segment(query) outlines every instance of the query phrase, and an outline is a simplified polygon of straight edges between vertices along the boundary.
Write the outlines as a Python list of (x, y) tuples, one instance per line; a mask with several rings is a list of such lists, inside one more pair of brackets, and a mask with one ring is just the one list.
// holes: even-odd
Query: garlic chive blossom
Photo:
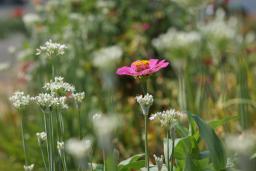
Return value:
[(30, 164), (32, 165), (24, 165), (24, 170), (27, 171), (33, 171), (34, 167), (34, 164)]
[(45, 93), (41, 93), (37, 96), (32, 98), (35, 103), (39, 105), (39, 106), (43, 108), (58, 107), (63, 109), (67, 109), (68, 107), (66, 103), (65, 104), (66, 98), (65, 96), (59, 97), (57, 97), (51, 94)]
[(147, 93), (145, 96), (141, 95), (140, 96), (136, 96), (136, 101), (140, 104), (143, 114), (144, 115), (148, 115), (149, 111), (149, 109), (153, 103), (154, 99), (153, 101), (153, 96)]
[(85, 93), (83, 92), (79, 92), (81, 93), (73, 93), (72, 96), (75, 102), (79, 103), (79, 104), (83, 102), (81, 101), (83, 101), (85, 97)]
[(14, 107), (18, 109), (28, 105), (29, 104), (31, 99), (29, 95), (27, 95), (23, 92), (22, 91), (18, 91), (14, 93), (14, 95), (9, 98), (10, 102), (12, 103)]
[(44, 89), (52, 94), (59, 94), (66, 95), (67, 92), (71, 92), (71, 93), (75, 92), (75, 87), (72, 85), (66, 82), (64, 82), (64, 78), (62, 77), (55, 77), (53, 82), (52, 79), (50, 82), (45, 84), (43, 88)]
[(66, 45), (52, 42), (52, 40), (47, 41), (43, 46), (40, 46), (37, 50), (36, 56), (37, 55), (41, 55), (47, 58), (51, 58), (55, 55), (63, 55), (65, 53), (65, 49), (67, 49), (67, 46)]
[(79, 139), (69, 139), (65, 144), (65, 148), (67, 152), (68, 153), (74, 157), (76, 159), (82, 159), (88, 156), (89, 156), (91, 149), (92, 145), (92, 141), (89, 139), (77, 140)]
[(42, 142), (47, 140), (47, 133), (45, 132), (38, 132), (37, 134), (36, 132), (36, 137), (37, 135), (38, 142)]
[(178, 111), (177, 111), (174, 109), (169, 109), (171, 110), (167, 110), (162, 112), (158, 112), (152, 115), (149, 119), (152, 120), (158, 120), (160, 121), (162, 126), (164, 127), (168, 127), (171, 126), (171, 127), (175, 126), (177, 122), (182, 120), (186, 117), (185, 113)]

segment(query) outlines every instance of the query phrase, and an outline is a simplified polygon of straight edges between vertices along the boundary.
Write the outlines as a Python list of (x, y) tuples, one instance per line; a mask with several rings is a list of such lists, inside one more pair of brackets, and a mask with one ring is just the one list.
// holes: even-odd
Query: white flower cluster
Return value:
[(9, 98), (10, 102), (12, 103), (15, 108), (20, 108), (25, 106), (29, 104), (30, 103), (30, 99), (31, 99), (29, 95), (26, 95), (24, 92), (18, 91), (14, 93), (14, 95)]
[(24, 165), (24, 170), (27, 171), (33, 171), (34, 167), (34, 164), (30, 164), (32, 165)]
[(77, 140), (79, 139), (70, 139), (64, 144), (66, 144), (65, 147), (66, 151), (70, 154), (75, 158), (77, 159), (81, 159), (89, 155), (91, 150), (92, 145), (92, 141), (89, 139)]
[(93, 53), (93, 62), (94, 66), (98, 67), (102, 69), (106, 69), (113, 68), (113, 64), (114, 65), (119, 62), (123, 53), (122, 48), (116, 45), (114, 46), (112, 46), (101, 49)]
[(151, 95), (147, 93), (145, 96), (141, 95), (140, 96), (136, 96), (136, 101), (140, 104), (143, 114), (144, 115), (148, 115), (149, 109), (153, 103), (154, 100), (152, 95)]
[(196, 47), (201, 41), (201, 34), (195, 31), (186, 32), (182, 31), (178, 31), (172, 28), (170, 28), (166, 33), (162, 34), (157, 38), (153, 39), (152, 42), (153, 46), (157, 48), (159, 50), (164, 50), (171, 49), (169, 50), (178, 49), (180, 50), (192, 47)]
[(199, 24), (199, 26), (198, 27), (201, 32), (208, 37), (209, 37), (209, 40), (214, 40), (218, 41), (227, 40), (231, 40), (235, 39), (236, 35), (237, 35), (238, 23), (237, 19), (233, 18), (230, 18), (230, 19), (226, 21), (225, 19), (225, 15), (224, 11), (220, 10), (218, 10), (216, 14), (216, 15), (215, 19), (205, 24)]
[(66, 93), (67, 92), (73, 93), (75, 91), (75, 87), (72, 85), (68, 83), (63, 81), (65, 79), (62, 77), (55, 77), (53, 82), (52, 79), (50, 82), (45, 84), (43, 88), (44, 89), (47, 91), (48, 91), (52, 94), (58, 93), (57, 92), (62, 90)]
[(179, 111), (177, 111), (174, 109), (169, 109), (171, 110), (167, 110), (162, 112), (158, 112), (154, 114), (148, 119), (153, 120), (155, 120), (156, 119), (160, 121), (162, 126), (164, 127), (175, 126), (175, 124), (179, 121), (183, 120), (186, 116), (185, 114)]
[(32, 98), (33, 101), (37, 104), (43, 108), (52, 107), (58, 107), (63, 109), (67, 109), (68, 107), (66, 103), (65, 104), (66, 98), (65, 96), (57, 97), (52, 94), (45, 93), (41, 93), (37, 96)]
[(45, 55), (46, 58), (52, 58), (54, 54), (55, 55), (63, 55), (65, 53), (65, 49), (67, 49), (67, 46), (66, 45), (52, 42), (52, 40), (48, 40), (50, 41), (47, 41), (44, 45), (37, 49), (37, 51), (36, 55)]
[(206, 0), (171, 0), (174, 2), (184, 7), (184, 6), (187, 7), (196, 7), (201, 5), (206, 2), (208, 1)]
[(22, 19), (25, 25), (29, 27), (30, 27), (37, 23), (41, 21), (41, 19), (37, 14), (33, 13), (28, 13), (24, 15)]
[(59, 155), (62, 155), (62, 153), (64, 149), (64, 142), (62, 141), (57, 141), (57, 148)]
[(255, 132), (249, 131), (246, 132), (241, 133), (243, 134), (237, 135), (227, 135), (225, 139), (226, 144), (228, 149), (232, 151), (236, 152), (240, 154), (248, 154), (253, 151), (251, 150), (256, 148), (256, 137)]
[(47, 133), (45, 132), (38, 132), (37, 134), (36, 132), (36, 137), (37, 135), (38, 142), (42, 142), (47, 140)]
[(154, 154), (153, 156), (155, 160), (156, 164), (157, 167), (159, 171), (161, 171), (163, 164), (163, 155), (162, 155), (159, 157), (158, 157)]
[(73, 93), (72, 96), (75, 102), (80, 103), (84, 100), (85, 96), (85, 93), (83, 92), (79, 92), (81, 93)]

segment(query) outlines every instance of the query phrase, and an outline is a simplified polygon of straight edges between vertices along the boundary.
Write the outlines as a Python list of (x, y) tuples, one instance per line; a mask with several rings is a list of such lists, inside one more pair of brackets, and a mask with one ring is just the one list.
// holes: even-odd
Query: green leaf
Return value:
[(223, 125), (232, 120), (238, 119), (238, 116), (227, 116), (223, 118), (223, 119), (211, 121), (208, 123), (213, 129), (217, 129), (216, 128)]
[(185, 162), (185, 166), (184, 171), (212, 171), (214, 170), (212, 166), (212, 165), (209, 164), (209, 160), (208, 158), (200, 160), (192, 160), (192, 157), (191, 156), (187, 156)]
[(142, 161), (141, 158), (146, 155), (142, 154), (138, 154), (136, 155), (135, 155), (125, 160), (120, 162), (118, 165), (118, 170), (121, 171), (129, 171), (133, 169), (137, 170), (141, 168), (145, 165), (145, 160), (143, 159)]
[(224, 149), (222, 143), (212, 128), (202, 120), (199, 116), (195, 115), (193, 115), (193, 118), (197, 124), (198, 125), (200, 134), (206, 143), (210, 153), (210, 159), (212, 160), (214, 167), (218, 170), (224, 169), (226, 165), (226, 161), (227, 161)]
[(174, 151), (174, 155), (176, 159), (185, 159), (187, 155), (191, 154), (192, 152), (192, 150), (195, 146), (195, 142), (193, 136), (186, 136), (188, 137), (180, 138), (179, 141), (175, 147)]

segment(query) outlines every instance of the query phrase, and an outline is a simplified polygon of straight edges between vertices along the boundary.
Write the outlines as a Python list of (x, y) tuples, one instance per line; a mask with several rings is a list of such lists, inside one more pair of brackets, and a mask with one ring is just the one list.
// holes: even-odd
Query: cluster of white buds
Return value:
[(17, 108), (17, 109), (25, 106), (28, 105), (31, 99), (29, 95), (26, 95), (24, 92), (18, 91), (14, 93), (14, 95), (9, 98), (10, 102), (12, 103), (15, 108)]
[(161, 111), (163, 112), (158, 112), (154, 114), (148, 119), (153, 120), (155, 120), (156, 119), (160, 121), (162, 126), (164, 127), (168, 127), (171, 126), (171, 127), (175, 126), (178, 121), (182, 121), (186, 116), (186, 114), (182, 112), (178, 111), (177, 111), (174, 109), (169, 109), (171, 110)]
[(24, 170), (27, 171), (33, 171), (34, 167), (34, 164), (30, 164), (32, 165), (24, 165)]
[(43, 108), (56, 107), (63, 109), (67, 109), (68, 107), (66, 103), (65, 104), (66, 98), (65, 96), (59, 97), (57, 97), (51, 94), (45, 93), (41, 93), (37, 96), (32, 98), (33, 101)]
[(152, 95), (151, 95), (147, 93), (145, 96), (141, 95), (140, 96), (136, 96), (136, 99), (139, 104), (140, 104), (143, 114), (144, 115), (148, 115), (149, 111), (149, 109), (153, 103), (154, 100)]
[(163, 155), (162, 155), (159, 157), (158, 157), (154, 154), (153, 156), (155, 160), (157, 168), (158, 168), (158, 171), (161, 171), (163, 164)]
[(47, 91), (51, 92), (53, 94), (58, 93), (60, 91), (64, 91), (64, 93), (71, 92), (72, 94), (75, 90), (75, 87), (72, 85), (66, 82), (64, 82), (64, 78), (62, 77), (55, 77), (53, 82), (52, 79), (50, 82), (45, 84), (43, 88), (44, 89)]
[(47, 133), (45, 132), (40, 132), (36, 133), (37, 138), (39, 143), (40, 143), (47, 140)]
[(63, 55), (65, 53), (65, 49), (67, 49), (67, 46), (66, 45), (52, 42), (52, 40), (48, 40), (50, 41), (45, 42), (45, 44), (39, 48), (38, 47), (36, 55), (43, 55), (47, 58), (51, 58), (55, 55)]
[(65, 148), (67, 152), (75, 158), (78, 159), (78, 160), (83, 158), (89, 156), (89, 155), (91, 151), (92, 141), (89, 139), (77, 140), (79, 139), (69, 139), (65, 144)]
[(60, 156), (61, 156), (64, 149), (64, 142), (62, 141), (57, 141), (57, 149)]
[(117, 64), (120, 60), (123, 53), (123, 52), (120, 46), (114, 45), (116, 46), (112, 46), (104, 48), (103, 48), (93, 53), (93, 62), (94, 66), (95, 66), (102, 69), (109, 69), (113, 68), (113, 65)]
[(81, 93), (73, 93), (72, 96), (75, 102), (80, 104), (81, 102), (82, 104), (82, 100), (83, 101), (85, 97), (85, 93), (83, 92), (79, 92)]

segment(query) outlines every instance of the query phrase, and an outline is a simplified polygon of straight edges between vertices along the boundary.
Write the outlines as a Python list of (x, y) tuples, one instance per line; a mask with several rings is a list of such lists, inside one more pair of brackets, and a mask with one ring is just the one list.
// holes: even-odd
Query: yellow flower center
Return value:
[(139, 72), (149, 68), (149, 60), (140, 60), (133, 62), (132, 65), (133, 67), (134, 65), (135, 71)]

